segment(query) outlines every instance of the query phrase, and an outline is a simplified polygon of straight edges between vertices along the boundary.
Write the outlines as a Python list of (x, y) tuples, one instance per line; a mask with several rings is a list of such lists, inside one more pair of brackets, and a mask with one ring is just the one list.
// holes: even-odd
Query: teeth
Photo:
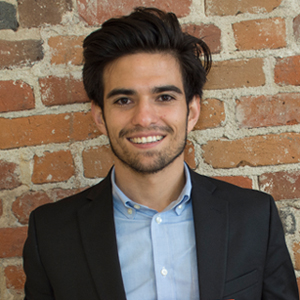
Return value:
[(153, 136), (143, 137), (131, 138), (130, 141), (137, 144), (144, 144), (158, 141), (164, 138), (162, 137), (164, 136), (156, 135), (158, 136)]

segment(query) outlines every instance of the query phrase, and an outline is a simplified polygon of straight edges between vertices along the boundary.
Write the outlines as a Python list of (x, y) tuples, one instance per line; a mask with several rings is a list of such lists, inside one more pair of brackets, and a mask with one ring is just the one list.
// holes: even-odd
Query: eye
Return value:
[(122, 105), (127, 105), (131, 103), (131, 100), (129, 98), (124, 97), (117, 99), (115, 102), (115, 104)]
[(159, 101), (166, 102), (170, 101), (175, 99), (175, 98), (167, 94), (162, 94), (164, 95), (160, 95), (158, 99)]

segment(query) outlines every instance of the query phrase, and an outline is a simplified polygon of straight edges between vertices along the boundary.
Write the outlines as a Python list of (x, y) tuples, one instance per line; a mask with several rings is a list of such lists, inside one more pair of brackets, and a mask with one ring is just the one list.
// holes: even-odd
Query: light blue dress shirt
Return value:
[(194, 300), (199, 299), (199, 294), (196, 251), (192, 207), (190, 196), (191, 192), (191, 181), (189, 171), (185, 164), (185, 169), (186, 183), (178, 199), (170, 204), (164, 211), (160, 212), (134, 202), (127, 197), (118, 187), (115, 182), (115, 175), (113, 169), (112, 176), (112, 190), (114, 206), (114, 213), (118, 251), (121, 267), (121, 269), (127, 300), (181, 300), (185, 299)]

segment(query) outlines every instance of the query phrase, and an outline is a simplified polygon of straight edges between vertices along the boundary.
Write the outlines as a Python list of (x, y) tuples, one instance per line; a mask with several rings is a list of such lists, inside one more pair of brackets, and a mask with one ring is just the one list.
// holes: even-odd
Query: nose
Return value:
[(158, 119), (157, 111), (155, 107), (155, 104), (150, 102), (146, 100), (142, 100), (137, 103), (137, 104), (133, 112), (132, 123), (132, 124), (136, 126), (147, 127), (153, 124), (156, 124)]

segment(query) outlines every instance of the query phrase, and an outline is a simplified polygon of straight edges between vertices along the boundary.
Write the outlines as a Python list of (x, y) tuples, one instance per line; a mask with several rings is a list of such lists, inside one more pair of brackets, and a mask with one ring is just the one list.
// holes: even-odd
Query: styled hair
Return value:
[(202, 89), (211, 66), (211, 56), (209, 48), (202, 40), (182, 31), (180, 24), (175, 14), (164, 12), (156, 8), (137, 7), (130, 15), (110, 19), (103, 23), (101, 28), (93, 32), (85, 38), (83, 45), (84, 51), (83, 83), (88, 96), (92, 100), (103, 109), (104, 86), (103, 75), (105, 68), (108, 64), (121, 57), (127, 55), (139, 53), (168, 53), (174, 56), (180, 65), (187, 104), (196, 95), (202, 96)]

